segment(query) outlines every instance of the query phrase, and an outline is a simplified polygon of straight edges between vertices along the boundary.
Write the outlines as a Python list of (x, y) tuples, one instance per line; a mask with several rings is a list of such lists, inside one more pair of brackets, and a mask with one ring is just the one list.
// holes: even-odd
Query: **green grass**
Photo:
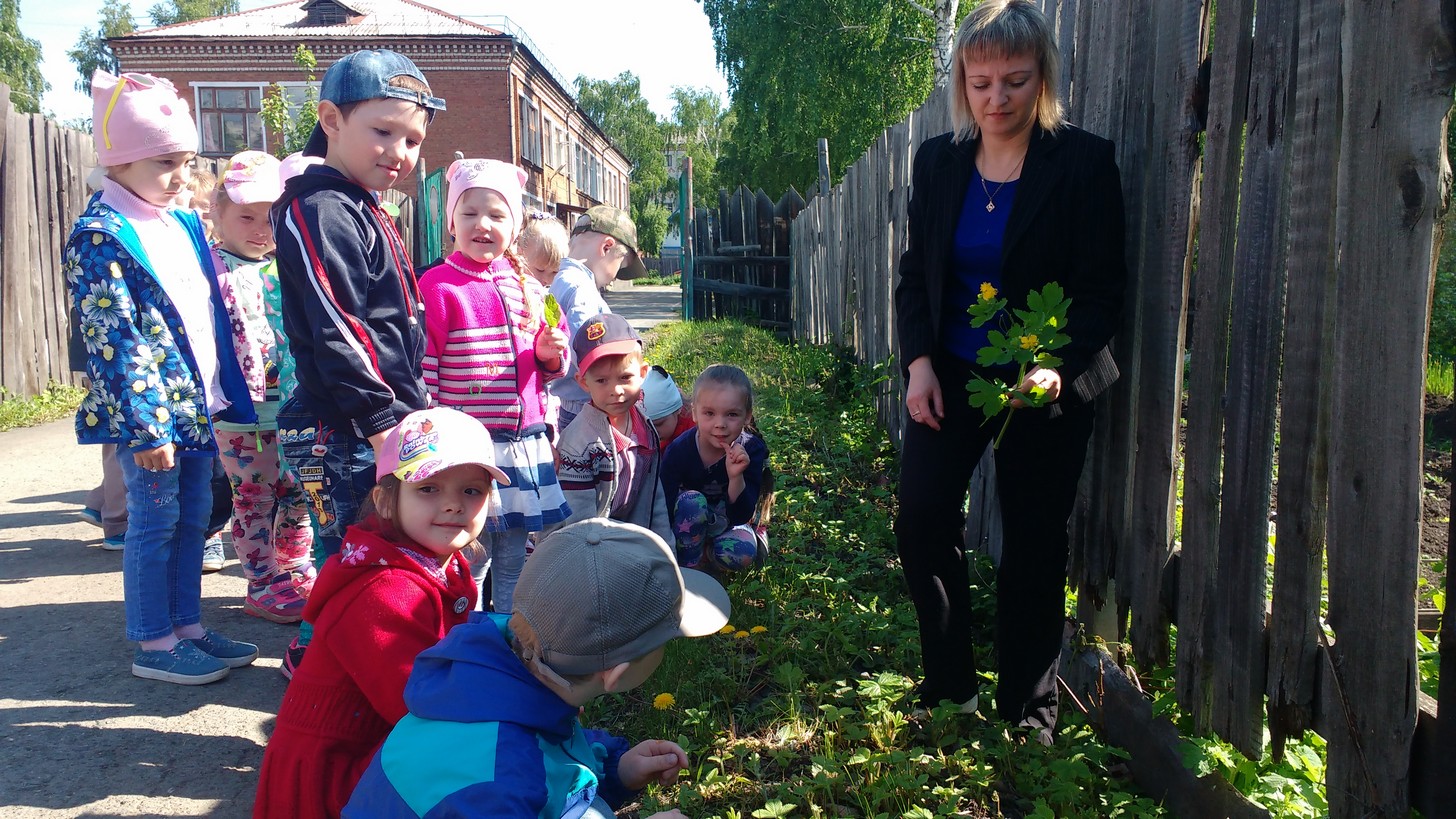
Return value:
[(46, 423), (73, 415), (85, 394), (82, 388), (52, 382), (42, 394), (28, 398), (4, 396), (4, 391), (0, 388), (0, 431), (4, 431)]
[(1456, 371), (1453, 371), (1453, 363), (1429, 356), (1427, 362), (1425, 391), (1427, 395), (1451, 397), (1456, 386)]
[(667, 275), (661, 275), (650, 271), (648, 274), (631, 282), (633, 286), (679, 286), (681, 283), (681, 277), (680, 272)]

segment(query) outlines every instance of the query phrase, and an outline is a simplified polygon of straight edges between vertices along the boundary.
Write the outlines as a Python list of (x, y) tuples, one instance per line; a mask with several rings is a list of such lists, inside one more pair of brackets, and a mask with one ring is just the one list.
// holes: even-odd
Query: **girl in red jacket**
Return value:
[(411, 413), (386, 437), (377, 467), (378, 482), (362, 521), (347, 530), (341, 552), (330, 557), (320, 572), (303, 615), (316, 627), (307, 663), (299, 667), (286, 692), (263, 761), (253, 817), (337, 817), (380, 743), (406, 711), (402, 693), (417, 654), (433, 645), (472, 611), (478, 594), (461, 550), (475, 541), (485, 525), (493, 482), (509, 482), (495, 465), (493, 441), (480, 423), (455, 409), (437, 408)]

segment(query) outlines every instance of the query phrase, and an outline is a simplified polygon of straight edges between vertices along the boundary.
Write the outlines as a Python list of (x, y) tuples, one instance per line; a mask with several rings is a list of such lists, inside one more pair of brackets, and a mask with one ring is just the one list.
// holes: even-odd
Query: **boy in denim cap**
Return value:
[[(516, 588), (512, 615), (476, 614), (418, 657), (404, 694), (409, 713), (395, 727), (363, 775), (342, 815), (349, 817), (487, 816), (494, 817), (606, 817), (648, 783), (670, 784), (687, 764), (686, 753), (674, 742), (650, 739), (630, 748), (626, 740), (599, 731), (584, 731), (577, 719), (579, 707), (600, 695), (631, 690), (646, 681), (662, 661), (665, 644), (674, 638), (711, 635), (727, 622), (731, 604), (722, 586), (706, 574), (678, 567), (672, 551), (664, 540), (639, 526), (597, 518), (568, 525), (548, 536), (528, 560)], [(674, 810), (655, 817), (682, 816)]]
[[(408, 250), (376, 196), (413, 172), (430, 121), (446, 104), (432, 95), (423, 75), (407, 57), (388, 50), (349, 53), (328, 68), (321, 82), (318, 123), (304, 153), (324, 160), (289, 180), (271, 212), (276, 242), (284, 328), (296, 366), (297, 390), (278, 412), (280, 447), (306, 491), (317, 528), (315, 565), (338, 551), (344, 534), (374, 484), (376, 452), (388, 432), (406, 415), (429, 405), (421, 367), (425, 345), (423, 307)], [(312, 633), (306, 622), (284, 660), (283, 673), (289, 677)]]

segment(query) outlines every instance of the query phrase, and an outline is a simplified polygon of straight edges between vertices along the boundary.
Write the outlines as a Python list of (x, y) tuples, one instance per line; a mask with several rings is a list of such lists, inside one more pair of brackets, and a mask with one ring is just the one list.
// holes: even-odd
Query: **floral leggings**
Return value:
[(232, 485), (233, 507), (232, 542), (250, 586), (268, 585), (281, 575), (294, 575), (300, 583), (312, 581), (312, 547), (313, 535), (305, 493), (292, 474), (280, 461), (276, 430), (232, 431), (219, 429), (217, 435), (221, 461)]
[(754, 530), (749, 524), (729, 527), (726, 511), (721, 505), (714, 508), (702, 493), (695, 490), (685, 490), (679, 494), (674, 512), (677, 557), (680, 565), (687, 568), (699, 568), (705, 560), (709, 563), (708, 569), (736, 571), (752, 568), (760, 564)]

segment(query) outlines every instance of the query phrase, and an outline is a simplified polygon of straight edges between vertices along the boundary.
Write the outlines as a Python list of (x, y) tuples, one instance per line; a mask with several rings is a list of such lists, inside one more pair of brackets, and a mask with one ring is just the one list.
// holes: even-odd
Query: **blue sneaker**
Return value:
[(217, 572), (224, 568), (226, 559), (223, 540), (220, 531), (205, 540), (202, 563), (202, 573), (208, 573)]
[(100, 511), (89, 507), (84, 507), (81, 511), (77, 513), (80, 518), (86, 522), (98, 528), (103, 528), (103, 524)]
[(193, 638), (186, 641), (192, 643), (207, 655), (220, 661), (230, 668), (239, 668), (249, 665), (257, 658), (259, 651), (257, 646), (253, 644), (229, 639), (208, 628), (202, 638)]
[(208, 655), (190, 640), (181, 640), (170, 650), (145, 650), (138, 647), (135, 653), (132, 670), (133, 676), (185, 685), (201, 685), (222, 679), (230, 673), (230, 667), (221, 660)]

